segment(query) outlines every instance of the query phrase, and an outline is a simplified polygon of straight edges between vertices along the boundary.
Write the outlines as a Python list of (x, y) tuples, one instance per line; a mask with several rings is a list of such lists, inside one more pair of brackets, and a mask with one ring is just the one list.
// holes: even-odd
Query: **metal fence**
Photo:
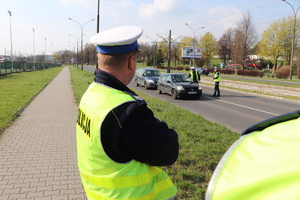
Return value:
[(7, 62), (0, 62), (0, 75), (8, 74), (13, 73), (30, 71), (39, 70), (50, 68), (52, 67), (56, 67), (60, 66), (60, 64), (48, 63), (36, 63), (18, 62), (9, 62), (5, 61)]

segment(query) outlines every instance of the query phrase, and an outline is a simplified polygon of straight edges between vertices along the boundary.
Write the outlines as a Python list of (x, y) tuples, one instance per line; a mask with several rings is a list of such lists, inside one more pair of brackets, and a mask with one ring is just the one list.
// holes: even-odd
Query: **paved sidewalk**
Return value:
[(64, 68), (60, 74), (41, 92), (21, 114), (21, 115), (0, 137), (0, 200), (39, 200), (84, 200), (84, 195), (77, 167), (75, 125), (77, 114), (77, 109), (73, 95), (68, 68)]

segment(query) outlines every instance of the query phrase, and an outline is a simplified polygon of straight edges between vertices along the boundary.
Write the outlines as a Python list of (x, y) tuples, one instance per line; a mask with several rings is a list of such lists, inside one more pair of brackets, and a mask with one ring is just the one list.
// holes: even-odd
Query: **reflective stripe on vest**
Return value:
[(109, 158), (104, 151), (100, 139), (100, 135), (101, 125), (107, 114), (114, 108), (127, 102), (136, 101), (133, 97), (121, 91), (96, 83), (92, 83), (82, 97), (79, 107), (78, 118), (76, 126), (77, 149), (78, 159), (78, 165), (81, 177), (82, 183), (89, 200), (118, 200), (116, 199), (129, 200), (145, 199), (154, 200), (166, 200), (176, 195), (177, 191), (176, 187), (165, 172), (161, 168), (147, 165), (133, 160), (127, 163), (116, 163)]
[(272, 125), (260, 131), (256, 131), (241, 137), (238, 141), (233, 144), (223, 157), (217, 167), (212, 177), (207, 190), (206, 196), (206, 200), (230, 200), (234, 199), (260, 200), (287, 199), (289, 200), (300, 199), (300, 165), (299, 158), (300, 136), (300, 117), (298, 118)]
[[(193, 71), (190, 72), (191, 80), (194, 81), (194, 75)], [(201, 79), (198, 77), (200, 76), (195, 69), (196, 79), (197, 80)]]
[[(216, 82), (220, 82), (220, 73), (218, 70), (216, 73), (215, 71), (214, 78), (215, 83)], [(218, 78), (217, 79), (217, 77), (218, 77)], [(215, 80), (215, 78), (216, 78), (216, 79)]]

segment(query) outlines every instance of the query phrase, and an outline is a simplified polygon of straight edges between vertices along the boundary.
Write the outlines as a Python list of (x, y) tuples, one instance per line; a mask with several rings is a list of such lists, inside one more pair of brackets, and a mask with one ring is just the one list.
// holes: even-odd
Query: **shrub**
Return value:
[[(235, 73), (234, 70), (230, 69), (222, 69), (219, 71), (223, 74), (234, 74)], [(210, 70), (210, 72), (211, 72), (211, 71)], [(212, 70), (212, 72), (213, 72), (213, 71)]]
[(190, 69), (190, 67), (185, 67), (185, 71), (189, 71)]
[(179, 65), (176, 69), (180, 71), (183, 71), (184, 69), (184, 67), (180, 66)]
[(290, 66), (288, 65), (283, 65), (285, 66), (281, 66), (276, 72), (276, 78), (287, 79), (289, 77), (290, 71)]
[(258, 77), (262, 77), (264, 76), (264, 72), (263, 71), (251, 70), (238, 70), (237, 73), (238, 75), (249, 76)]

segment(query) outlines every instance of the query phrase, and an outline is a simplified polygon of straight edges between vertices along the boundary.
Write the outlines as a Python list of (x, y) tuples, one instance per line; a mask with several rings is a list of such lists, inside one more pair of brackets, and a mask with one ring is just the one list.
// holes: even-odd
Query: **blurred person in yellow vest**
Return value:
[(190, 70), (189, 76), (191, 80), (191, 82), (196, 83), (200, 83), (200, 75), (199, 71), (196, 70), (195, 67), (191, 67), (191, 72)]
[(240, 139), (233, 144), (224, 155), (214, 172), (209, 184), (206, 194), (206, 200), (300, 200), (300, 155), (299, 151), (300, 143), (300, 110), (286, 114), (266, 120), (255, 125), (242, 132)]
[(135, 74), (137, 57), (139, 49), (137, 40), (142, 34), (142, 29), (137, 26), (121, 26), (101, 32), (91, 38), (91, 42), (96, 45), (98, 60), (98, 68), (95, 72), (95, 79), (84, 94), (80, 102), (76, 127), (78, 163), (81, 179), (88, 200), (168, 200), (176, 199), (177, 189), (161, 166), (171, 165), (177, 160), (179, 148), (177, 133), (168, 127), (167, 124), (157, 119), (144, 100), (127, 87)]
[(214, 67), (214, 75), (213, 79), (215, 83), (214, 92), (213, 96), (216, 97), (214, 96), (220, 97), (220, 91), (219, 87), (220, 81), (220, 72), (218, 68), (219, 67)]

